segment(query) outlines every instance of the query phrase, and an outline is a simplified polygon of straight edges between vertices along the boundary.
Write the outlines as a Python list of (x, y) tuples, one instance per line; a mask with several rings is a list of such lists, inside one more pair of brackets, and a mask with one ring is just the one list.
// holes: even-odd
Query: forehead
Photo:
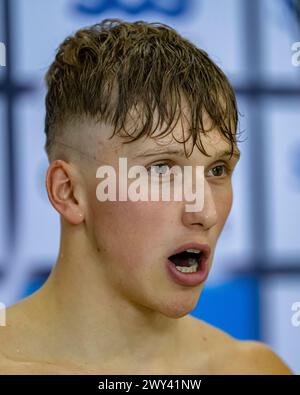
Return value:
[[(157, 157), (161, 159), (163, 155), (171, 155), (175, 157), (179, 157), (185, 159), (190, 158), (193, 160), (198, 161), (207, 158), (205, 154), (196, 146), (193, 149), (192, 139), (190, 139), (185, 143), (180, 133), (174, 133), (170, 135), (160, 138), (143, 137), (133, 142), (120, 147), (120, 149), (114, 152), (114, 155), (125, 157), (135, 160), (149, 159)], [(201, 136), (202, 144), (206, 152), (212, 159), (231, 156), (231, 145), (218, 130), (213, 130)], [(240, 153), (238, 147), (234, 147), (233, 158), (239, 159)]]
[[(67, 133), (73, 140), (70, 145), (74, 142), (81, 151), (87, 153), (89, 157), (101, 162), (110, 160), (114, 157), (125, 157), (132, 158), (154, 150), (163, 152), (167, 149), (177, 150), (185, 156), (185, 150), (189, 155), (192, 151), (192, 136), (189, 136), (189, 110), (186, 105), (181, 108), (181, 113), (177, 120), (176, 125), (172, 124), (172, 128), (161, 136), (159, 135), (165, 130), (167, 125), (165, 123), (160, 127), (156, 127), (155, 132), (151, 131), (151, 136), (143, 135), (133, 142), (121, 129), (121, 135), (117, 134), (113, 135), (113, 125), (103, 122), (97, 122), (92, 119), (86, 119), (81, 121)], [(214, 129), (206, 133), (201, 133), (201, 142), (207, 153), (214, 156), (218, 152), (231, 148), (230, 144), (218, 130)], [(129, 112), (126, 124), (126, 131), (132, 137), (136, 136), (135, 132), (142, 124), (142, 118), (143, 114), (134, 109)], [(203, 125), (205, 130), (210, 130), (212, 121), (205, 111), (203, 114)], [(193, 155), (204, 155), (196, 146), (193, 150)], [(157, 112), (153, 113), (153, 125), (157, 125)]]
[[(101, 157), (104, 159), (112, 159), (122, 157), (126, 157), (132, 159), (139, 159), (158, 155), (171, 154), (185, 158), (190, 154), (192, 158), (195, 157), (204, 156), (196, 146), (192, 151), (192, 144), (190, 139), (185, 145), (187, 150), (184, 149), (184, 143), (174, 139), (173, 135), (157, 138), (151, 138), (147, 136), (144, 136), (128, 144), (124, 144), (124, 138), (117, 136), (105, 143), (101, 144)], [(220, 155), (221, 152), (230, 152), (230, 145), (220, 133), (219, 131), (213, 130), (201, 137), (203, 145), (207, 153), (213, 157)], [(240, 151), (236, 150), (237, 154)]]

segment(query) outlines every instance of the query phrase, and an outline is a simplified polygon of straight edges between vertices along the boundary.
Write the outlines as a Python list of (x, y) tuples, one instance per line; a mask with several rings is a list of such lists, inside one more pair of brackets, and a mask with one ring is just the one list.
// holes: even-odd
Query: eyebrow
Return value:
[[(149, 150), (147, 151), (142, 153), (138, 153), (135, 157), (137, 158), (142, 157), (146, 157), (159, 155), (163, 154), (178, 155), (178, 156), (186, 158), (186, 156), (184, 150), (176, 148), (162, 148), (160, 149)], [(241, 155), (241, 154), (240, 150), (236, 149), (232, 152), (230, 150), (226, 149), (216, 153), (214, 157), (215, 159), (219, 159), (232, 156), (238, 160), (240, 159)]]

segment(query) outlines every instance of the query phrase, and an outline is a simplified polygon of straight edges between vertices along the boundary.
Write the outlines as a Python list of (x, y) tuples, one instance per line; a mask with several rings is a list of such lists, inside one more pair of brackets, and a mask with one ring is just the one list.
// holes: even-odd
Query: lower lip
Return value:
[(167, 260), (167, 264), (166, 264), (168, 272), (173, 281), (180, 285), (190, 286), (194, 286), (199, 285), (205, 281), (207, 279), (208, 275), (208, 267), (207, 260), (203, 261), (200, 263), (200, 267), (197, 272), (189, 273), (185, 273), (178, 271), (173, 263), (169, 260)]

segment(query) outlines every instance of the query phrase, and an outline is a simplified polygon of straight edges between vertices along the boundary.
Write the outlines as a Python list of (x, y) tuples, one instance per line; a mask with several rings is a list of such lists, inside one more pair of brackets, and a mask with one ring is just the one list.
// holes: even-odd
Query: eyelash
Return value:
[[(230, 165), (225, 163), (221, 163), (223, 164), (219, 164), (210, 169), (211, 170), (217, 168), (221, 166), (226, 170), (223, 171), (225, 171), (227, 176), (228, 176), (232, 173), (232, 169)], [(219, 178), (218, 176), (217, 178)]]
[[(212, 170), (214, 169), (222, 166), (223, 167), (226, 174), (228, 177), (232, 172), (232, 167), (227, 163), (223, 162), (223, 163), (218, 164), (211, 168), (210, 170)], [(163, 161), (161, 162), (155, 163), (150, 165), (147, 169), (148, 173), (149, 172), (151, 171), (151, 167), (158, 166), (167, 166), (171, 167), (175, 165), (167, 161)], [(220, 178), (224, 176), (224, 175), (220, 176), (213, 177), (216, 178)], [(163, 173), (162, 176), (164, 176)]]

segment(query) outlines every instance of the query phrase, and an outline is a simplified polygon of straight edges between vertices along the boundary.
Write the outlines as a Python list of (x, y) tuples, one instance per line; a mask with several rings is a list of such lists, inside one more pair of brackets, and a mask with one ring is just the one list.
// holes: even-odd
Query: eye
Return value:
[(230, 167), (224, 164), (222, 166), (221, 164), (216, 166), (209, 170), (213, 173), (213, 177), (220, 177), (228, 175), (230, 175), (231, 171)]
[(155, 175), (160, 175), (164, 176), (168, 174), (170, 170), (171, 166), (170, 164), (164, 162), (160, 162), (162, 163), (153, 164), (148, 168), (148, 172), (149, 171)]

